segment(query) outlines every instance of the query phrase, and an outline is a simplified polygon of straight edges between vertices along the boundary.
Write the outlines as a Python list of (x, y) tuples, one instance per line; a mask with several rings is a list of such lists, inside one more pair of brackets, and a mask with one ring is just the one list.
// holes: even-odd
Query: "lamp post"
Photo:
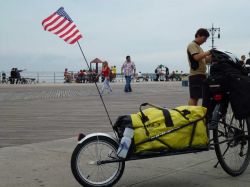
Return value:
[[(216, 38), (220, 39), (220, 28), (214, 28), (213, 24), (212, 23), (212, 28), (208, 28), (207, 30), (208, 30), (212, 37), (212, 50), (215, 46), (214, 45), (214, 39)], [(215, 34), (218, 33), (218, 34), (216, 37)]]
[[(214, 44), (214, 39), (216, 38), (220, 39), (220, 28), (219, 27), (217, 28), (216, 29), (212, 23), (212, 28), (209, 28), (207, 29), (210, 34), (212, 38), (212, 49), (216, 48), (215, 47)], [(210, 74), (210, 65), (208, 65), (208, 74)], [(215, 34), (218, 33), (218, 34), (216, 37)]]

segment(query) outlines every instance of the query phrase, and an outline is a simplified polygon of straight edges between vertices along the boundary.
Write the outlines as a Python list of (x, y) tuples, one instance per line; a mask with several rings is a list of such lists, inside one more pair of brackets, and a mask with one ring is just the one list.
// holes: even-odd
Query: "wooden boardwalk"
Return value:
[[(88, 133), (93, 132), (110, 132), (111, 128), (106, 114), (94, 84), (67, 84), (49, 85), (37, 84), (35, 85), (0, 85), (0, 147), (33, 143), (66, 138), (74, 137), (80, 132)], [(113, 123), (119, 115), (124, 115), (137, 112), (140, 103), (147, 102), (162, 106), (166, 106), (170, 108), (186, 104), (188, 97), (188, 87), (182, 87), (180, 82), (147, 82), (143, 83), (136, 83), (132, 84), (133, 93), (123, 93), (124, 84), (120, 83), (111, 84), (113, 91), (110, 95), (106, 94), (103, 96)]]
[[(24, 187), (78, 187), (80, 186), (74, 178), (71, 172), (70, 163), (72, 152), (77, 143), (76, 135), (80, 132), (110, 132), (111, 128), (103, 107), (94, 85), (78, 85), (74, 84), (56, 85), (0, 85), (0, 146), (3, 146), (0, 150), (0, 187), (7, 187), (13, 186)], [(249, 186), (250, 182), (250, 169), (248, 168), (242, 176), (235, 178), (226, 174), (219, 165), (217, 169), (212, 166), (218, 161), (213, 150), (212, 150), (196, 154), (190, 154), (175, 156), (141, 160), (126, 162), (126, 166), (124, 174), (120, 181), (114, 186), (121, 187), (153, 187), (151, 186), (164, 187), (168, 186), (175, 187), (188, 187), (201, 186), (205, 187), (216, 186), (223, 186), (232, 187)], [(112, 95), (105, 95), (104, 98), (113, 121), (120, 115), (128, 114), (132, 112), (137, 112), (140, 104), (144, 102), (148, 102), (164, 106), (173, 107), (186, 104), (188, 97), (188, 87), (182, 87), (180, 82), (152, 82), (148, 83), (135, 83), (132, 85), (133, 93), (123, 93), (123, 84), (112, 84), (113, 91)]]

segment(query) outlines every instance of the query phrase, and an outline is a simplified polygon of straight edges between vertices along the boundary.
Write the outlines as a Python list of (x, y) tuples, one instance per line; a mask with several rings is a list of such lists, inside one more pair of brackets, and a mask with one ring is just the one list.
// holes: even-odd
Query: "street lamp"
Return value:
[[(213, 24), (212, 23), (212, 28), (211, 28), (206, 29), (208, 30), (212, 37), (212, 48), (214, 48), (214, 38), (216, 38), (220, 39), (220, 28), (214, 28)], [(218, 34), (216, 37), (215, 34), (218, 33)]]

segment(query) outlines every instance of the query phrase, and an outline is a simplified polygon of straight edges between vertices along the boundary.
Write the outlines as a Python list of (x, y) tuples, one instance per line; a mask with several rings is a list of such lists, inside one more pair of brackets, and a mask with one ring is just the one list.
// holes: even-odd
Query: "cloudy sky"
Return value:
[[(215, 39), (215, 44), (218, 48), (233, 52), (238, 56), (243, 54), (247, 55), (250, 50), (250, 26), (249, 22), (250, 14), (250, 0), (244, 0), (231, 1), (227, 0), (211, 0), (207, 1), (191, 0), (125, 0), (41, 0), (0, 0), (0, 17), (1, 21), (0, 38), (0, 71), (8, 71), (13, 67), (30, 71), (63, 71), (66, 67), (71, 70), (78, 70), (86, 67), (79, 49), (77, 45), (69, 45), (51, 33), (44, 31), (41, 24), (42, 20), (54, 12), (62, 6), (71, 17), (84, 37), (79, 41), (89, 62), (97, 57), (103, 60), (107, 60), (111, 65), (115, 65), (119, 68), (124, 61), (126, 55), (130, 55), (137, 66), (137, 71), (148, 72), (154, 72), (155, 67), (160, 64), (168, 66), (170, 70), (182, 70), (188, 73), (188, 66), (186, 54), (186, 47), (188, 43), (194, 39), (194, 34), (199, 27), (209, 28), (213, 25), (221, 28), (221, 39)], [(205, 51), (211, 48), (211, 40), (207, 40), (207, 43), (202, 46)]]

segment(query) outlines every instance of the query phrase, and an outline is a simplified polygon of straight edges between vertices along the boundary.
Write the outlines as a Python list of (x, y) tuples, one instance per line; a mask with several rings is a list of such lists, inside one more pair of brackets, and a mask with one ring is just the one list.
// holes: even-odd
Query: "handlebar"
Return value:
[(211, 56), (212, 54), (212, 62), (217, 62), (221, 60), (219, 57), (219, 55), (226, 55), (222, 53), (224, 52), (219, 51), (215, 49), (211, 49), (210, 51), (209, 49)]

